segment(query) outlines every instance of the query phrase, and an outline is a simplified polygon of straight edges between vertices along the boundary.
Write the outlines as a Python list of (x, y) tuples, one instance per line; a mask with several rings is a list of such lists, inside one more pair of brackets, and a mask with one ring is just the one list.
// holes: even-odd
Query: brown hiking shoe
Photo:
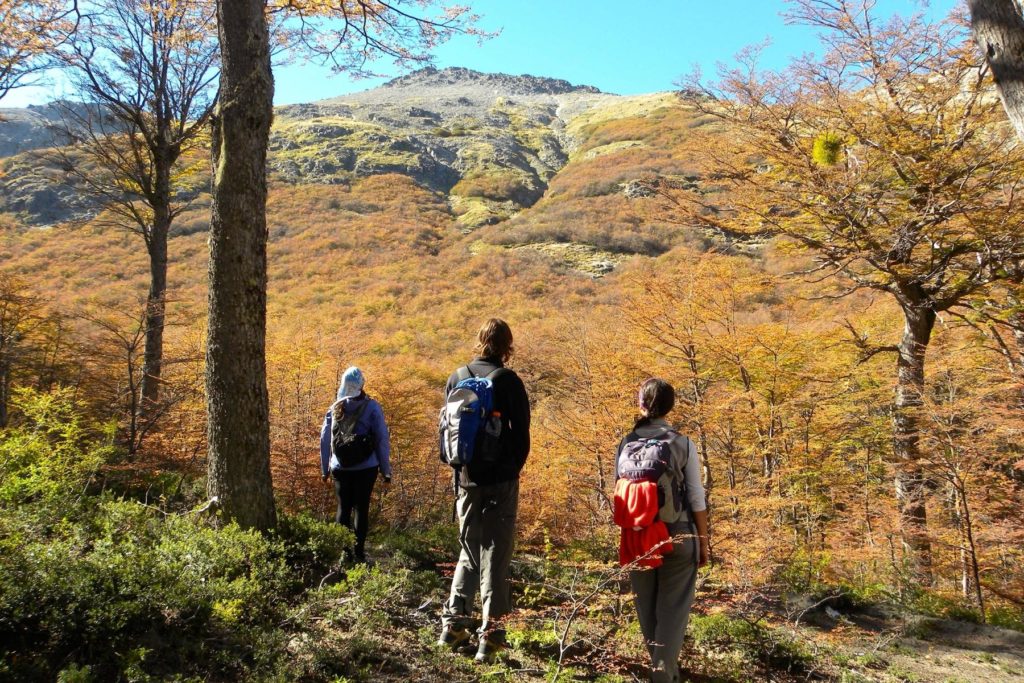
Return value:
[(455, 650), (469, 642), (471, 635), (469, 629), (449, 626), (444, 626), (438, 639), (437, 644)]
[(488, 664), (494, 662), (498, 654), (507, 648), (507, 645), (504, 637), (493, 634), (489, 636), (482, 636), (479, 641), (477, 652), (474, 658), (475, 663)]

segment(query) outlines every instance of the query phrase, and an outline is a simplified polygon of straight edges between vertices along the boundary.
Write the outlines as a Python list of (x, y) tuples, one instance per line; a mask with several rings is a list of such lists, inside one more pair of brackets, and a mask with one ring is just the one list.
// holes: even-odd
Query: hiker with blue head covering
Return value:
[(390, 483), (392, 476), (389, 433), (380, 404), (366, 395), (363, 389), (365, 381), (362, 371), (356, 367), (350, 367), (343, 374), (335, 401), (325, 415), (320, 440), (321, 475), (325, 483), (332, 476), (338, 501), (336, 521), (353, 530), (356, 537), (354, 555), (356, 562), (365, 562), (365, 543), (368, 531), (368, 518), (371, 496), (379, 471), (386, 485)]

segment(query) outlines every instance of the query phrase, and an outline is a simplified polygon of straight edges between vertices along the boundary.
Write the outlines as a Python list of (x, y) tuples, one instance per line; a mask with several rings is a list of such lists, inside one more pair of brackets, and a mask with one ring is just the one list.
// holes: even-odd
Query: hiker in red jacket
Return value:
[[(705, 493), (701, 481), (699, 457), (692, 440), (672, 429), (665, 417), (674, 406), (675, 390), (662, 379), (651, 378), (641, 385), (638, 399), (641, 418), (619, 446), (616, 470), (615, 522), (623, 529), (619, 555), (622, 564), (638, 568), (629, 572), (640, 626), (651, 657), (651, 680), (656, 683), (681, 681), (678, 661), (694, 596), (698, 567), (707, 564), (709, 553)], [(663, 491), (663, 504), (659, 505), (658, 489)]]

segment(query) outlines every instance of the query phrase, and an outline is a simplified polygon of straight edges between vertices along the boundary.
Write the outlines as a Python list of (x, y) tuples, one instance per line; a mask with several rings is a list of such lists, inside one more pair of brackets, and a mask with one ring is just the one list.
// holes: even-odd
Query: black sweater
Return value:
[[(477, 463), (471, 462), (461, 473), (460, 484), (465, 487), (495, 484), (517, 479), (527, 459), (530, 448), (530, 405), (524, 384), (517, 374), (509, 368), (494, 378), (494, 409), (501, 413), (502, 425), (501, 447), (502, 456), (497, 465), (491, 465), (484, 469), (473, 466)], [(476, 358), (467, 365), (476, 377), (485, 377), (498, 368), (504, 367), (500, 360), (488, 358)], [(445, 393), (446, 397), (459, 381), (456, 370), (448, 379)]]

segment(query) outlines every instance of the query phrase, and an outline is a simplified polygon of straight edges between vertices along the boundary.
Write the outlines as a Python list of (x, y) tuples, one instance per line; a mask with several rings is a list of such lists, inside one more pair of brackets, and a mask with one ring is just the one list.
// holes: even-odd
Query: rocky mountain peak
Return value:
[(587, 85), (574, 85), (565, 80), (527, 75), (516, 76), (500, 73), (485, 73), (462, 67), (450, 67), (442, 69), (427, 67), (391, 80), (381, 87), (396, 89), (422, 87), (483, 86), (515, 95), (553, 95), (575, 93), (601, 94), (600, 89)]

